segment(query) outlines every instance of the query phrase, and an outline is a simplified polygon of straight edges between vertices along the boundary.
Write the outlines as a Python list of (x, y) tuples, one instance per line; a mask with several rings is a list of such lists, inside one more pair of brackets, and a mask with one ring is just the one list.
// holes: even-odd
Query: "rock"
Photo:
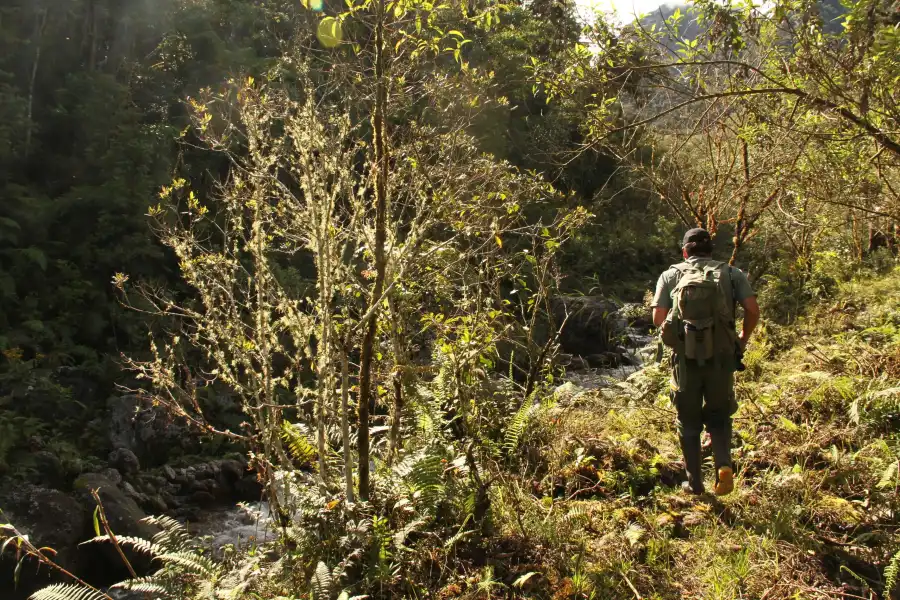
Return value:
[(158, 491), (152, 480), (143, 479), (140, 483), (140, 489), (141, 493), (148, 495), (155, 495)]
[(140, 469), (140, 463), (137, 456), (130, 450), (126, 448), (117, 448), (109, 454), (108, 460), (111, 465), (126, 476), (135, 475)]
[(160, 495), (148, 496), (144, 506), (150, 513), (159, 515), (165, 513), (169, 508), (167, 504)]
[(554, 391), (554, 395), (558, 402), (564, 404), (572, 401), (587, 390), (570, 381), (564, 383), (556, 388)]
[(47, 450), (38, 450), (32, 454), (30, 458), (34, 465), (33, 476), (28, 476), (32, 483), (49, 487), (61, 487), (65, 481), (66, 475), (62, 462), (56, 454)]
[(247, 501), (259, 501), (262, 495), (262, 487), (255, 475), (247, 475), (236, 482), (234, 486), (235, 495), (238, 500)]
[[(112, 529), (116, 534), (134, 536), (149, 539), (157, 532), (156, 528), (141, 521), (147, 516), (132, 497), (101, 474), (90, 473), (79, 476), (74, 482), (73, 487), (78, 498), (84, 507), (92, 511), (96, 504), (91, 495), (91, 490), (98, 489), (98, 493), (108, 520)], [(127, 489), (134, 494), (138, 494), (133, 487), (126, 483)]]
[(214, 489), (214, 483), (208, 480), (194, 480), (187, 486), (190, 491), (195, 492), (210, 492), (213, 487)]
[(226, 459), (221, 461), (221, 472), (224, 479), (232, 485), (242, 478), (244, 476), (246, 469), (245, 464), (240, 461), (231, 459)]
[(191, 435), (186, 425), (171, 418), (161, 406), (153, 407), (136, 395), (109, 398), (107, 405), (109, 427), (109, 441), (112, 448), (129, 450), (141, 461), (147, 464), (164, 464), (172, 452), (193, 452), (199, 450), (199, 443), (197, 437)]
[(177, 508), (182, 503), (170, 492), (163, 492), (158, 496), (166, 506), (170, 508)]
[(166, 465), (162, 467), (163, 476), (170, 481), (174, 481), (177, 476), (175, 471), (170, 465)]
[[(24, 483), (5, 480), (0, 483), (0, 506), (3, 510), (3, 521), (11, 523), (37, 547), (49, 547), (57, 551), (54, 560), (65, 568), (80, 571), (83, 565), (83, 558), (79, 551), (78, 544), (90, 536), (86, 524), (90, 517), (84, 506), (73, 497), (60, 491)], [(26, 594), (38, 586), (48, 584), (47, 576), (42, 566), (38, 581), (36, 574), (36, 565), (29, 560), (21, 571), (20, 590), (24, 589)], [(14, 552), (6, 551), (5, 556), (8, 560), (0, 562), (0, 581), (15, 568)]]
[(108, 468), (101, 471), (100, 474), (114, 484), (117, 485), (121, 484), (123, 479), (119, 471), (113, 468)]
[(216, 502), (216, 497), (211, 493), (207, 491), (198, 491), (191, 494), (190, 498), (190, 502), (198, 506), (210, 506)]
[(556, 323), (565, 323), (560, 336), (560, 346), (565, 353), (584, 357), (607, 352), (613, 347), (620, 327), (616, 315), (619, 306), (607, 299), (597, 296), (559, 296), (552, 299), (551, 306)]

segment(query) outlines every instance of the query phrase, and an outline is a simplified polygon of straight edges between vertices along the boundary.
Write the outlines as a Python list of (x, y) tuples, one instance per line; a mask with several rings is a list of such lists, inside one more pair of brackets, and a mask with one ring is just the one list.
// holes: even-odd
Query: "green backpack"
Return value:
[(720, 282), (726, 269), (731, 280), (730, 267), (724, 263), (713, 261), (700, 265), (687, 262), (672, 266), (680, 272), (681, 276), (672, 293), (673, 304), (661, 329), (660, 337), (663, 343), (673, 349), (677, 355), (694, 360), (701, 366), (707, 361), (733, 355), (737, 339), (734, 324), (733, 306), (729, 306), (723, 287)]

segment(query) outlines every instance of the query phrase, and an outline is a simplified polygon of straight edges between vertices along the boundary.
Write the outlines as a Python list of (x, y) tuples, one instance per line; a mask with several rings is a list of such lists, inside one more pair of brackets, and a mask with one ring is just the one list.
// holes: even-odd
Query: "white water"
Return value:
[(270, 514), (268, 502), (255, 502), (205, 511), (199, 521), (189, 524), (189, 530), (201, 538), (202, 544), (210, 549), (216, 554), (221, 554), (226, 547), (244, 548), (264, 543), (275, 539), (275, 525)]

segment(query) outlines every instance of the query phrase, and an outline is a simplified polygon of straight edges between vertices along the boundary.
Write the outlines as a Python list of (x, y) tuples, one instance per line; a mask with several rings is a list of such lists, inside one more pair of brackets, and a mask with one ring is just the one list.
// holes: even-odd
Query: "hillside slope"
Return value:
[[(735, 423), (736, 492), (721, 499), (706, 497), (693, 501), (676, 491), (681, 465), (665, 371), (655, 365), (606, 390), (569, 395), (530, 425), (522, 467), (521, 494), (505, 498), (507, 531), (533, 550), (532, 561), (546, 581), (545, 593), (553, 597), (644, 598), (783, 598), (884, 597), (886, 567), (900, 547), (897, 492), (900, 437), (900, 270), (887, 277), (846, 284), (835, 302), (822, 305), (809, 316), (789, 327), (765, 326), (749, 349), (736, 387), (740, 406)], [(709, 461), (704, 472), (711, 478)]]

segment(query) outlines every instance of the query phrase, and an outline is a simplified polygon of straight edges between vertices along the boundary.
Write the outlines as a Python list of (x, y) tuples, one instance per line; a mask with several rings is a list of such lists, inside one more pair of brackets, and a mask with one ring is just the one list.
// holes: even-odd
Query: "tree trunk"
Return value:
[(46, 25), (47, 15), (46, 9), (41, 9), (38, 14), (35, 26), (34, 39), (36, 45), (35, 54), (30, 77), (27, 107), (26, 127), (24, 147), (24, 156), (29, 156), (33, 132), (33, 111), (36, 82), (41, 56), (41, 50), (43, 33)]
[(387, 462), (389, 466), (399, 451), (401, 442), (400, 435), (401, 422), (404, 405), (403, 386), (404, 374), (406, 366), (406, 358), (403, 345), (402, 333), (399, 329), (402, 325), (395, 303), (392, 298), (388, 298), (392, 324), (391, 336), (394, 356), (393, 389), (394, 394), (392, 412), (392, 419), (388, 445)]
[(345, 341), (341, 349), (341, 420), (344, 461), (345, 491), (348, 503), (354, 503), (353, 476), (352, 453), (350, 445), (349, 404), (349, 366), (348, 345)]
[(373, 250), (376, 274), (370, 300), (370, 307), (361, 349), (358, 412), (359, 496), (362, 501), (369, 500), (369, 464), (370, 458), (369, 435), (369, 408), (372, 401), (372, 364), (378, 317), (377, 307), (383, 293), (385, 274), (385, 243), (386, 239), (385, 218), (387, 199), (387, 164), (385, 140), (386, 83), (384, 77), (384, 38), (385, 0), (378, 0), (376, 11), (375, 44), (375, 75), (376, 83), (375, 106), (372, 119), (374, 134), (375, 166), (375, 244)]

